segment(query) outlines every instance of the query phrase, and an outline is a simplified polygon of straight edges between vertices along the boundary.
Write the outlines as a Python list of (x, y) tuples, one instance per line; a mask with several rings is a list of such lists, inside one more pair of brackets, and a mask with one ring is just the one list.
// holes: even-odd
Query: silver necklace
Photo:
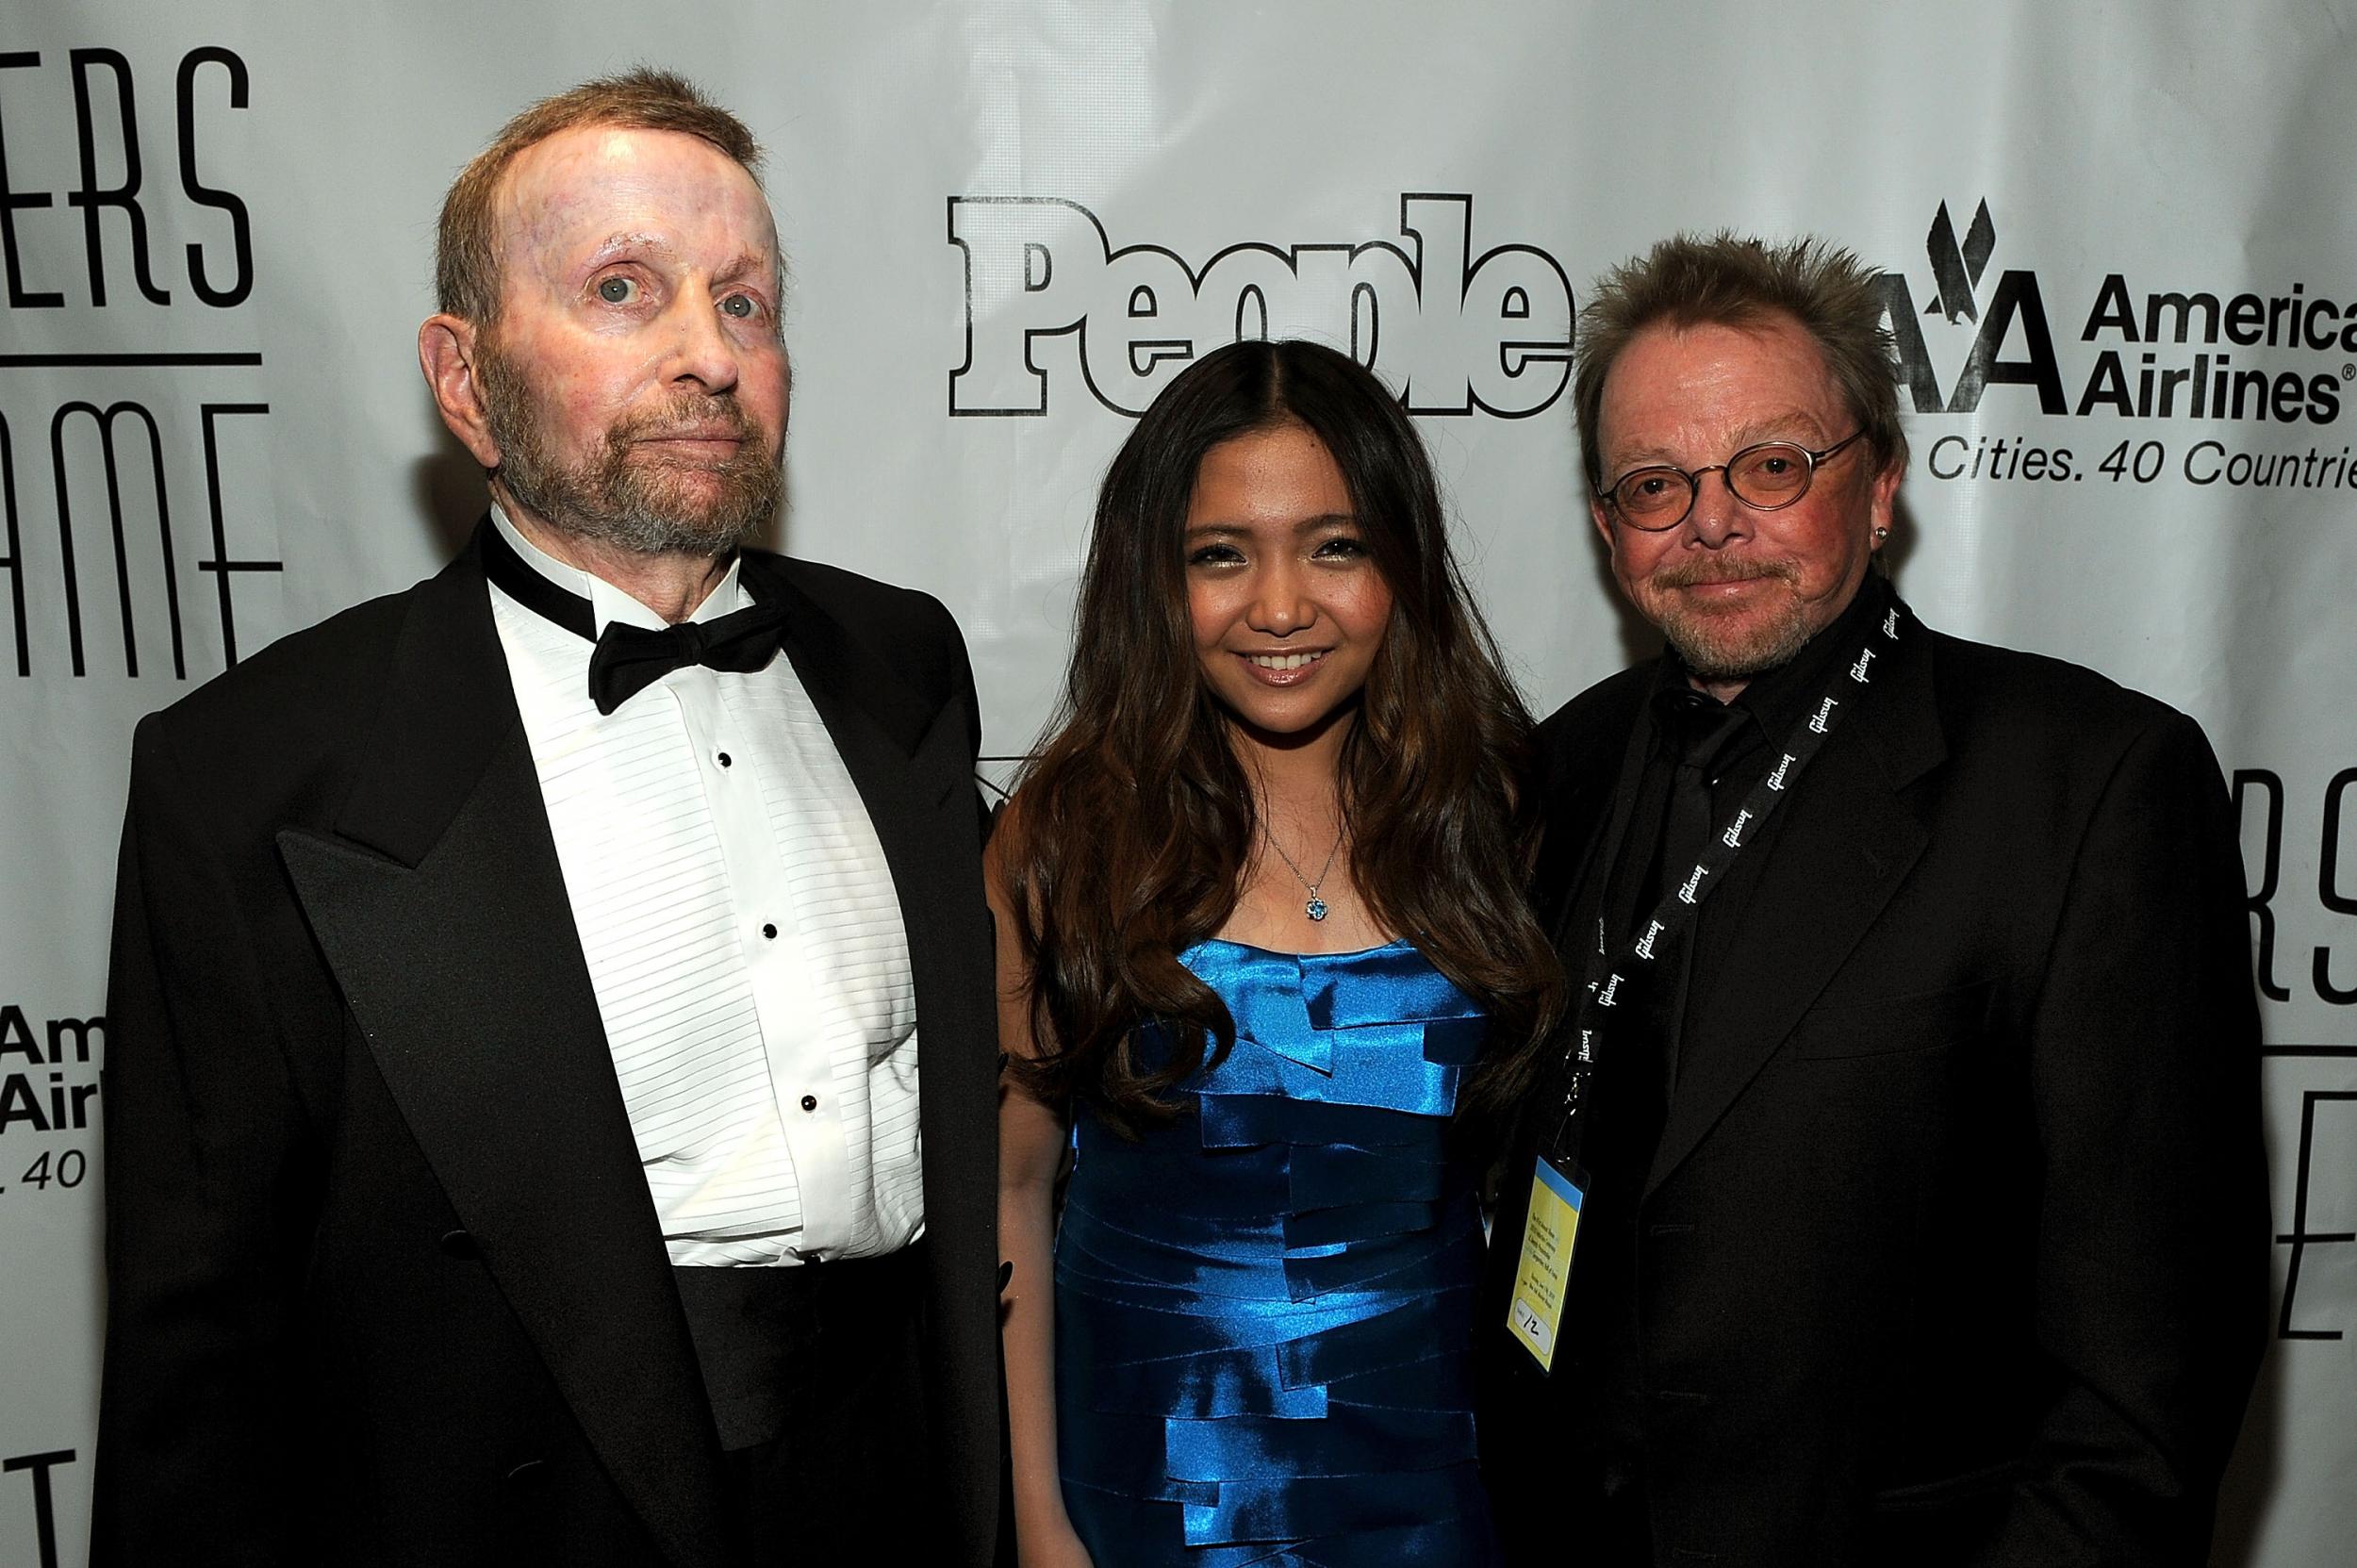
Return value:
[(1306, 916), (1313, 922), (1323, 922), (1329, 911), (1329, 907), (1320, 895), (1320, 887), (1330, 870), (1338, 852), (1343, 835), (1339, 834), (1315, 881), (1306, 876), (1277, 841), (1264, 822), (1262, 828), (1265, 840), (1310, 894), (1304, 907)]

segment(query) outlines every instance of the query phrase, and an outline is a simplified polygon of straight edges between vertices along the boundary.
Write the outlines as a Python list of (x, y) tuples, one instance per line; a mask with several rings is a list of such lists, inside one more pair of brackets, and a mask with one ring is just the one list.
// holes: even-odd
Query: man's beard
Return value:
[[(1665, 636), (1696, 678), (1710, 681), (1748, 678), (1779, 668), (1797, 654), (1814, 634), (1798, 593), (1798, 570), (1792, 563), (1781, 560), (1749, 561), (1738, 565), (1704, 559), (1656, 573), (1646, 586), (1661, 594), (1659, 624)], [(1782, 585), (1785, 593), (1739, 616), (1687, 609), (1673, 590), (1700, 584), (1754, 579), (1772, 579)]]
[[(517, 502), (552, 528), (641, 554), (684, 553), (721, 557), (764, 528), (776, 508), (783, 486), (778, 456), (733, 399), (684, 390), (667, 407), (632, 416), (608, 429), (602, 454), (570, 466), (553, 453), (540, 433), (533, 391), (487, 336), (478, 340), (475, 370), (488, 429), (502, 455), (497, 476)], [(733, 456), (717, 469), (633, 460), (632, 449), (637, 441), (684, 428), (724, 426), (740, 440)]]

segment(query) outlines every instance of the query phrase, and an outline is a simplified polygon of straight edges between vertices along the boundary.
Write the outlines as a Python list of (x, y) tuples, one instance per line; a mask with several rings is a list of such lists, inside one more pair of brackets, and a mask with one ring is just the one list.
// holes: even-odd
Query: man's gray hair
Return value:
[(1908, 443), (1900, 422), (1897, 372), (1877, 270), (1863, 265), (1853, 252), (1809, 237), (1774, 245), (1724, 230), (1706, 238), (1683, 233), (1656, 243), (1647, 255), (1625, 261), (1601, 278), (1579, 318), (1574, 402), (1591, 490), (1607, 480), (1601, 467), (1599, 419), (1606, 380), (1614, 362), (1637, 334), (1659, 322), (1681, 329), (1705, 324), (1751, 328), (1780, 313), (1794, 320), (1820, 347), (1829, 371), (1874, 453), (1876, 472), (1905, 460)]

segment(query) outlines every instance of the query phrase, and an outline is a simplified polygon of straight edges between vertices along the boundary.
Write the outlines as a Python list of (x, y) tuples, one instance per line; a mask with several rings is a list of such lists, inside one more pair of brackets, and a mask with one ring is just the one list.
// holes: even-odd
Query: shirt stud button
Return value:
[(778, 934), (778, 929), (774, 923), (765, 923), (761, 929), (765, 938), (774, 940)]
[(816, 1111), (818, 1103), (817, 1098), (814, 1095), (804, 1095), (799, 1101), (801, 1109), (807, 1113)]
[(727, 751), (721, 751), (717, 754), (717, 761), (721, 767), (726, 768), (733, 766), (733, 759)]

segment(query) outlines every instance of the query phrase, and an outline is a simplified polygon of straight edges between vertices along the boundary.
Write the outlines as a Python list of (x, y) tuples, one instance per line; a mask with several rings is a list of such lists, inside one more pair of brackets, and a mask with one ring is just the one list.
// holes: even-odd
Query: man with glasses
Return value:
[(2083, 668), (1936, 634), (1914, 618), (1879, 569), (1907, 454), (1875, 277), (1844, 251), (1722, 236), (1672, 239), (1607, 277), (1583, 313), (1576, 392), (1594, 520), (1624, 592), (1669, 643), (1661, 657), (1583, 693), (1543, 729), (1548, 836), (1537, 893), (1584, 999), (1511, 1140), (1484, 1316), (1483, 1458), (1514, 1563), (1887, 1565), (2203, 1562), (2217, 1493), (2263, 1342), (2267, 1286), (2256, 1048), (2236, 830), (2216, 760), (2193, 721)]

